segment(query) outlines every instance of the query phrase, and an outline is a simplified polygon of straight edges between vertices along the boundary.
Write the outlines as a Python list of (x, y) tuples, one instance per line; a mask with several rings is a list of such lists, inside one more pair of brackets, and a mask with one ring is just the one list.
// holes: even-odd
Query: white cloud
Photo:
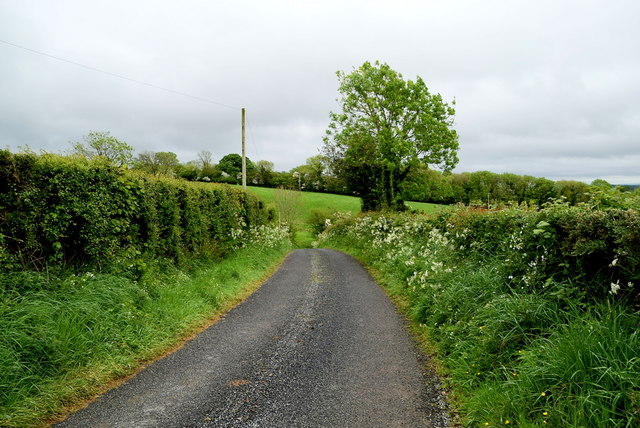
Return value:
[[(637, 77), (640, 73), (640, 3), (630, 0), (537, 1), (515, 2), (505, 0), (469, 1), (295, 1), (291, 0), (215, 2), (197, 1), (63, 1), (9, 0), (2, 3), (0, 36), (3, 40), (131, 78), (238, 107), (246, 107), (251, 127), (248, 149), (250, 158), (272, 160), (278, 169), (290, 169), (319, 152), (330, 109), (336, 111), (337, 70), (349, 71), (366, 60), (387, 62), (407, 78), (422, 76), (431, 90), (457, 102), (457, 128), (461, 137), (460, 170), (487, 170), (586, 180), (610, 177), (615, 182), (640, 182), (638, 166), (640, 119), (640, 84)], [(184, 162), (194, 159), (199, 150), (211, 150), (218, 159), (229, 152), (240, 152), (240, 111), (150, 88), (0, 43), (0, 145), (60, 151), (92, 130), (107, 130), (140, 150), (175, 151)]]

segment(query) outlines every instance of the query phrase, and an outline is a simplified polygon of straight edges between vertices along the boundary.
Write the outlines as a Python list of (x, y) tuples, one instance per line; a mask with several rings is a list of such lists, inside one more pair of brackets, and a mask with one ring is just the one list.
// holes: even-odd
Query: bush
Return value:
[(100, 159), (91, 160), (53, 155), (14, 154), (0, 150), (0, 216), (0, 269), (7, 271), (17, 266), (39, 270), (88, 265), (105, 270), (111, 265), (132, 266), (142, 263), (145, 257), (167, 257), (178, 262), (203, 256), (221, 254), (241, 244), (237, 232), (265, 224), (274, 218), (254, 196), (223, 185), (192, 183), (175, 179), (151, 177), (118, 168)]
[[(324, 231), (327, 225), (331, 223), (330, 217), (330, 213), (326, 210), (320, 209), (313, 209), (310, 214), (308, 221), (312, 231), (316, 235)], [(329, 223), (326, 222), (329, 221)]]

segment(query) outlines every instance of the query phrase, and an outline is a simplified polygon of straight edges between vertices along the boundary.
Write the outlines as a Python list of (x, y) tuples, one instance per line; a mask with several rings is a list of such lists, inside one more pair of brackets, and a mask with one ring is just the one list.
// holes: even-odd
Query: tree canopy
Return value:
[(439, 94), (431, 94), (423, 80), (418, 76), (415, 81), (405, 79), (386, 64), (366, 62), (351, 73), (338, 72), (341, 113), (330, 113), (330, 124), (324, 139), (325, 145), (323, 151), (329, 160), (333, 172), (344, 179), (350, 191), (361, 196), (363, 210), (374, 210), (388, 208), (398, 210), (405, 209), (400, 186), (411, 170), (418, 165), (438, 167), (443, 170), (450, 170), (457, 164), (458, 136), (453, 128), (455, 111)]
[(84, 143), (79, 142), (73, 143), (73, 154), (88, 158), (103, 157), (113, 164), (120, 167), (130, 165), (133, 161), (133, 147), (123, 141), (121, 141), (110, 135), (110, 132), (103, 132), (91, 131), (88, 135), (84, 137)]
[(172, 152), (158, 152), (146, 151), (139, 154), (136, 160), (136, 167), (139, 169), (155, 175), (161, 175), (159, 174), (169, 175), (173, 174), (175, 168), (180, 164), (176, 154)]
[(274, 163), (269, 161), (264, 160), (260, 160), (255, 163), (256, 170), (254, 179), (257, 184), (265, 186), (268, 186), (272, 184), (274, 171)]
[[(234, 179), (239, 179), (242, 171), (242, 156), (238, 154), (233, 153), (225, 155), (219, 162), (218, 167), (219, 169)], [(255, 167), (252, 161), (247, 157), (246, 160), (247, 173), (252, 173)]]

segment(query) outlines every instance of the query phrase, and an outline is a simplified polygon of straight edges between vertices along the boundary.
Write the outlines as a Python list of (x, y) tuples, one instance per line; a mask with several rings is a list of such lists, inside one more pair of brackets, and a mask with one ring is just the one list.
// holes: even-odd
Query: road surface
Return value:
[(444, 427), (449, 424), (444, 402), (434, 379), (424, 374), (424, 361), (404, 329), (403, 322), (384, 293), (356, 260), (339, 252), (321, 249), (305, 249), (292, 252), (279, 269), (257, 292), (179, 350), (152, 364), (117, 388), (112, 390), (56, 426), (63, 427), (381, 427)]

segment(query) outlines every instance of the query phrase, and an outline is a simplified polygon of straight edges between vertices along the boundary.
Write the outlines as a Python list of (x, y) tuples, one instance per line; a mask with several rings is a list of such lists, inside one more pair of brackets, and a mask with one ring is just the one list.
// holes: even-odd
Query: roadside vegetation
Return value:
[(2, 207), (0, 229), (0, 427), (37, 426), (103, 390), (109, 382), (131, 373), (144, 362), (164, 354), (257, 286), (291, 248), (288, 230), (274, 223), (275, 214), (258, 199), (237, 189), (213, 184), (193, 184), (169, 178), (157, 178), (130, 172), (101, 157), (91, 160), (50, 155), (12, 154), (0, 151), (0, 200)]
[(132, 373), (143, 364), (171, 350), (187, 336), (201, 329), (219, 314), (230, 308), (258, 286), (274, 268), (290, 248), (285, 240), (278, 240), (271, 246), (254, 246), (234, 251), (222, 260), (200, 261), (187, 270), (180, 269), (168, 261), (157, 261), (148, 267), (144, 279), (135, 280), (125, 275), (96, 273), (89, 271), (53, 276), (32, 272), (3, 276), (4, 287), (17, 282), (31, 290), (22, 293), (0, 290), (0, 426), (8, 427), (34, 426), (55, 418), (68, 407), (72, 408), (105, 389), (103, 385)]
[(337, 214), (330, 218), (315, 245), (333, 248), (353, 254), (374, 270), (391, 295), (400, 302), (428, 342), (452, 395), (452, 401), (459, 412), (459, 422), (466, 426), (539, 426), (630, 427), (640, 425), (640, 250), (640, 200), (609, 192), (594, 195), (591, 203), (573, 207), (563, 202), (551, 203), (540, 209), (515, 206), (492, 210), (481, 210), (464, 207), (429, 215), (380, 213), (363, 215)]
[[(430, 171), (435, 164), (445, 172), (457, 164), (457, 133), (452, 129), (454, 109), (429, 92), (420, 77), (407, 81), (385, 64), (367, 62), (349, 74), (338, 72), (341, 112), (332, 114), (323, 149), (335, 173), (361, 198), (364, 215), (337, 214), (327, 219), (315, 245), (332, 247), (355, 255), (378, 273), (381, 280), (416, 323), (431, 346), (447, 380), (462, 423), (468, 426), (523, 426), (628, 427), (640, 425), (640, 211), (640, 194), (597, 180), (590, 186), (567, 183), (561, 186), (548, 180), (482, 172), (455, 177)], [(404, 214), (406, 192), (423, 197), (409, 199), (441, 201), (451, 197), (457, 202), (473, 205), (428, 215)]]

